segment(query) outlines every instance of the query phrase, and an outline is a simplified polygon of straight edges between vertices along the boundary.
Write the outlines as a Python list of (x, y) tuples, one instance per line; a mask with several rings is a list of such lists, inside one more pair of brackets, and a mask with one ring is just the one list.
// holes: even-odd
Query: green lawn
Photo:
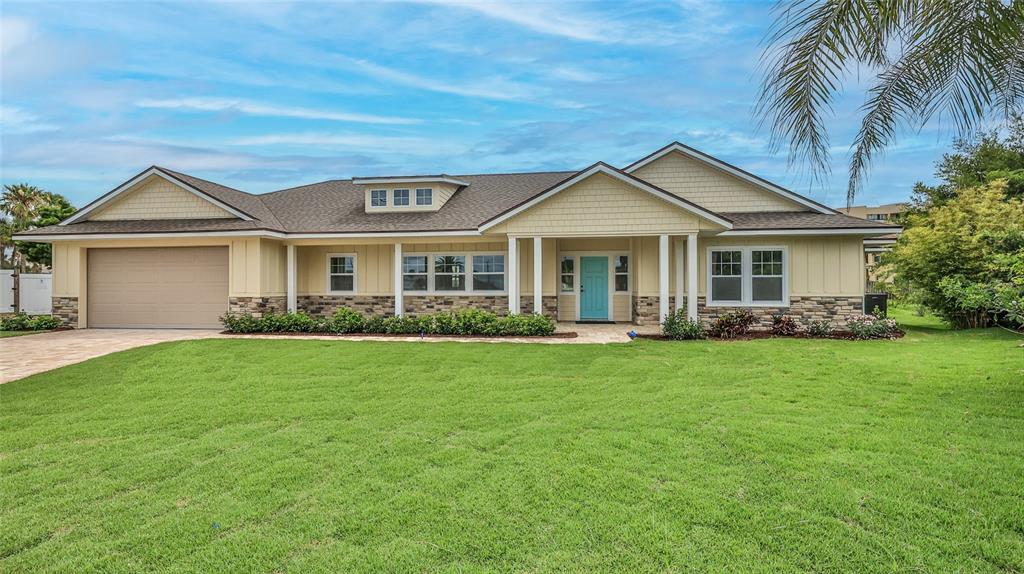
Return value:
[(171, 343), (120, 353), (0, 386), (0, 572), (230, 572), (617, 571), (1024, 572), (1024, 351), (1017, 336), (1001, 330), (949, 332), (932, 320), (908, 316), (909, 336), (896, 342), (781, 340), (676, 343), (649, 341), (607, 346), (258, 340), (213, 340)]
[(8, 331), (0, 330), (0, 338), (15, 337), (19, 336), (30, 335), (49, 331)]

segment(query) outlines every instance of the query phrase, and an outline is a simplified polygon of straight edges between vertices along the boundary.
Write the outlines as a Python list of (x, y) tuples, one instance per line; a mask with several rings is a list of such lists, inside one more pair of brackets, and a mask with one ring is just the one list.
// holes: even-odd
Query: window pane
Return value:
[(504, 255), (478, 255), (473, 257), (473, 271), (476, 273), (504, 273)]
[(386, 197), (386, 190), (371, 190), (371, 206), (386, 206), (387, 202)]
[(783, 254), (781, 250), (763, 250), (759, 251), (752, 251), (752, 276), (777, 275), (782, 275), (783, 271)]
[(462, 291), (466, 289), (465, 280), (465, 275), (435, 275), (435, 290), (440, 291)]
[(711, 272), (713, 276), (740, 276), (742, 273), (742, 251), (712, 251), (711, 255), (712, 259)]
[(403, 275), (403, 289), (409, 291), (427, 291), (428, 279), (427, 275)]
[(712, 300), (720, 302), (725, 301), (740, 301), (742, 298), (742, 281), (740, 277), (712, 277), (711, 281), (712, 285)]
[(615, 274), (615, 291), (628, 291), (628, 275), (624, 274)]
[(416, 199), (417, 205), (431, 205), (432, 201), (432, 189), (428, 188), (421, 188), (416, 190)]
[(403, 273), (427, 273), (427, 256), (407, 256), (403, 258)]
[(334, 274), (349, 273), (354, 273), (354, 263), (352, 257), (331, 257), (330, 264), (330, 273)]
[(409, 189), (395, 189), (394, 192), (394, 205), (399, 206), (405, 206), (409, 205)]
[(330, 278), (331, 291), (352, 291), (354, 283), (354, 275), (332, 275)]
[(628, 273), (628, 256), (615, 256), (615, 273)]
[(561, 277), (561, 290), (571, 292), (574, 290), (574, 276), (570, 274), (562, 274)]
[(782, 288), (783, 282), (782, 277), (754, 277), (752, 280), (752, 300), (756, 302), (780, 302), (782, 299)]
[(571, 257), (563, 257), (561, 261), (561, 273), (566, 274), (570, 274), (574, 273), (574, 259)]
[(479, 291), (488, 291), (495, 290), (499, 291), (504, 290), (504, 275), (500, 274), (475, 274), (473, 277), (473, 289)]
[(434, 259), (434, 269), (436, 273), (465, 273), (465, 256), (436, 256)]

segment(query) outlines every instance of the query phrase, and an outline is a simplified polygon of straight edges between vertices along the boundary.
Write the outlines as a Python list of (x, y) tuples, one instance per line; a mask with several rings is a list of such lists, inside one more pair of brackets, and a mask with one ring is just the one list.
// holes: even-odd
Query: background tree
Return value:
[(40, 188), (23, 183), (4, 186), (3, 193), (0, 197), (0, 215), (4, 222), (4, 232), (3, 236), (4, 244), (0, 246), (0, 250), (11, 252), (10, 259), (12, 266), (23, 266), (23, 261), (15, 243), (10, 236), (20, 231), (27, 229), (31, 220), (35, 217), (35, 211), (38, 206), (45, 201), (44, 192)]
[(788, 143), (790, 161), (808, 165), (816, 178), (827, 174), (830, 142), (825, 125), (833, 100), (853, 72), (874, 74), (874, 83), (862, 108), (861, 128), (852, 143), (847, 200), (852, 203), (873, 156), (893, 142), (898, 126), (920, 127), (937, 117), (951, 118), (962, 138), (973, 132), (981, 123), (993, 118), (1005, 121), (1024, 107), (1024, 0), (797, 0), (782, 3), (770, 34), (764, 57), (766, 68), (757, 110), (763, 124), (770, 125), (773, 147)]
[[(27, 229), (54, 225), (71, 216), (77, 209), (62, 195), (50, 193), (44, 193), (45, 200), (35, 210), (34, 217), (29, 223)], [(47, 243), (36, 243), (16, 241), (18, 252), (22, 254), (25, 262), (38, 266), (50, 267), (52, 263), (52, 245)]]

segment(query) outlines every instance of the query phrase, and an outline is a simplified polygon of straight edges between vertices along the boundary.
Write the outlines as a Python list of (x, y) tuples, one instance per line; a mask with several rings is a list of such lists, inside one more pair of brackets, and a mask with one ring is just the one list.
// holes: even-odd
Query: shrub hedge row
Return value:
[(258, 318), (250, 314), (226, 314), (220, 318), (226, 330), (235, 333), (315, 333), (338, 334), (356, 333), (377, 334), (467, 335), (484, 336), (551, 336), (555, 330), (554, 321), (548, 317), (536, 314), (499, 316), (489, 311), (466, 309), (416, 317), (366, 316), (350, 308), (341, 308), (329, 317), (314, 317), (302, 312), (280, 314), (268, 313)]
[(18, 314), (2, 318), (0, 318), (0, 330), (7, 331), (38, 331), (55, 329), (63, 325), (60, 318), (50, 315), (46, 315), (30, 316), (24, 313), (18, 313)]
[[(774, 336), (793, 336), (804, 333), (808, 336), (818, 338), (832, 338), (838, 335), (843, 338), (868, 339), (896, 339), (904, 333), (894, 320), (873, 315), (852, 316), (847, 323), (848, 333), (836, 333), (830, 321), (812, 321), (804, 332), (793, 318), (783, 315), (774, 315), (771, 331)], [(713, 338), (728, 339), (746, 336), (757, 319), (747, 310), (724, 314), (716, 318), (706, 329), (700, 320), (689, 320), (684, 309), (680, 309), (666, 317), (662, 325), (662, 335), (675, 340), (685, 340)]]

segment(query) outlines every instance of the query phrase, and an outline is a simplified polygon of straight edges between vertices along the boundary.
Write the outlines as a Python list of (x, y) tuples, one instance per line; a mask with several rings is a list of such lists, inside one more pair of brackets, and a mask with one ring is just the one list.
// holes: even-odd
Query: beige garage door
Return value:
[(228, 309), (228, 247), (189, 247), (185, 248), (143, 248), (89, 249), (87, 276), (87, 323), (89, 327), (174, 328), (208, 328), (221, 326), (217, 318)]

